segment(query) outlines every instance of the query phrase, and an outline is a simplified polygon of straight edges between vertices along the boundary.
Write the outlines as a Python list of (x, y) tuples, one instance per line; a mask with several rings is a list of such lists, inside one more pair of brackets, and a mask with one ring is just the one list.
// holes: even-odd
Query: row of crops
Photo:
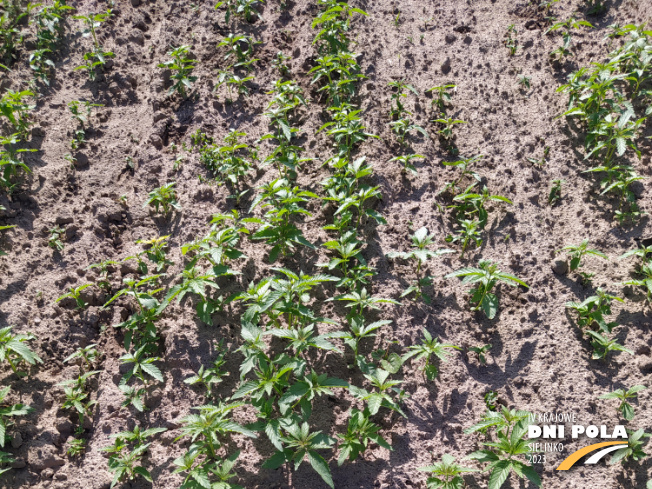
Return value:
[[(282, 52), (271, 61), (279, 77), (270, 87), (264, 118), (270, 131), (257, 140), (235, 127), (220, 139), (198, 128), (183, 146), (229, 194), (230, 212), (212, 215), (205, 234), (172, 251), (169, 234), (137, 242), (140, 252), (89, 264), (97, 280), (73, 285), (55, 301), (83, 317), (91, 291), (102, 298), (103, 311), (128, 311), (123, 321), (112, 325), (124, 348), (119, 389), (123, 397), (121, 407), (141, 422), (132, 429), (111, 435), (114, 444), (104, 447), (113, 486), (137, 478), (153, 481), (148, 454), (166, 429), (143, 422), (150, 395), (167, 382), (160, 324), (164, 319), (193, 307), (197, 321), (213, 326), (216, 316), (238, 318), (238, 345), (227, 345), (216, 329), (215, 358), (183, 381), (205, 399), (180, 421), (178, 445), (186, 451), (172, 462), (184, 489), (236, 489), (242, 446), (267, 449), (259, 470), (282, 469), (290, 486), (294, 472), (305, 462), (329, 487), (335, 487), (331, 466), (354, 465), (376, 448), (392, 451), (392, 428), (405, 413), (405, 373), (408, 368), (421, 370), (420, 382), (436, 382), (442, 364), (459, 346), (445, 343), (424, 328), (420, 342), (408, 348), (391, 343), (392, 321), (383, 318), (388, 310), (406, 300), (432, 305), (432, 289), (458, 279), (471, 287), (468, 308), (475, 318), (497, 319), (502, 289), (511, 286), (523, 291), (535, 286), (481, 256), (492, 212), (514, 204), (509, 197), (492, 193), (481, 170), (483, 155), (460, 156), (456, 143), (456, 127), (467, 122), (454, 117), (454, 84), (430, 88), (434, 132), (453, 161), (441, 162), (458, 173), (437, 192), (437, 205), (451, 232), (443, 240), (423, 226), (386, 258), (411, 265), (408, 285), (398, 297), (379, 297), (377, 271), (369, 244), (388, 222), (379, 210), (382, 195), (364, 144), (378, 138), (365, 125), (359, 82), (365, 79), (353, 39), (369, 15), (361, 9), (337, 0), (317, 0), (318, 10), (312, 22), (314, 59), (305, 81), (292, 73)], [(639, 141), (652, 109), (652, 32), (640, 26), (613, 27), (609, 35), (621, 45), (602, 62), (577, 70), (559, 90), (569, 98), (564, 120), (581, 128), (588, 173), (595, 175), (598, 191), (613, 207), (611, 215), (621, 227), (645, 218), (634, 189), (645, 178), (637, 173), (635, 160), (642, 157)], [(0, 70), (11, 71), (25, 54), (20, 43), (31, 40), (28, 62), (34, 77), (19, 91), (6, 89), (0, 101), (2, 124), (0, 189), (10, 197), (25, 191), (31, 178), (25, 155), (35, 151), (29, 144), (38, 94), (49, 86), (69, 23), (82, 25), (89, 47), (79, 68), (94, 83), (110, 69), (114, 54), (103, 47), (97, 33), (111, 22), (112, 11), (79, 15), (62, 0), (43, 6), (3, 0), (0, 33)], [(525, 458), (530, 451), (527, 435), (530, 412), (498, 404), (490, 392), (484, 417), (464, 432), (477, 434), (478, 447), (461, 466), (451, 455), (441, 454), (434, 465), (423, 467), (429, 488), (462, 488), (465, 473), (474, 472), (477, 483), (498, 489), (513, 475), (541, 487), (541, 475)], [(631, 265), (631, 279), (566, 306), (584, 335), (593, 360), (606, 362), (616, 353), (634, 354), (616, 339), (623, 327), (611, 316), (614, 301), (633, 307), (619, 292), (626, 287), (652, 300), (652, 245), (645, 243), (618, 258)], [(216, 78), (215, 93), (231, 104), (248, 95), (256, 73), (258, 39), (241, 33), (243, 24), (263, 21), (258, 0), (226, 0), (215, 5), (230, 31), (217, 45), (225, 61)], [(76, 429), (65, 450), (71, 459), (82, 459), (93, 437), (102, 351), (95, 343), (81, 347), (63, 361), (78, 366), (76, 377), (61, 381), (62, 411), (76, 415)], [(44, 362), (34, 351), (39, 339), (19, 326), (0, 329), (0, 362), (7, 362), (13, 373), (0, 393), (0, 446), (10, 449), (14, 424), (34, 409), (11, 400), (11, 382), (30, 382), (24, 370)], [(390, 100), (387, 123), (399, 149), (388, 163), (401, 167), (405, 176), (417, 174), (427, 158), (411, 150), (414, 139), (433, 136), (413, 119), (406, 100), (424, 96), (406, 78), (389, 82)], [(157, 68), (170, 71), (169, 99), (187, 100), (197, 80), (191, 45), (174, 46)], [(93, 113), (103, 107), (91, 101), (70, 100), (68, 107), (75, 126), (66, 159), (74, 170), (78, 152), (85, 147)], [(610, 259), (587, 240), (558, 250), (568, 261), (568, 272), (590, 286), (593, 275), (582, 262), (585, 256)], [(174, 180), (151, 190), (144, 205), (166, 219), (184, 211)], [(316, 133), (328, 136), (331, 152), (314, 159), (304, 146), (306, 112), (317, 110), (326, 120)], [(613, 453), (610, 463), (640, 461), (648, 434), (631, 428), (628, 445)], [(619, 399), (619, 414), (633, 427), (635, 398), (646, 386), (638, 385), (603, 394), (603, 399)], [(247, 248), (262, 252), (271, 266), (264, 277), (246, 284), (242, 278)], [(550, 32), (564, 30), (564, 44), (552, 57), (570, 56), (570, 30), (588, 26), (573, 19), (551, 23)], [(443, 255), (457, 256), (464, 265), (442, 277), (431, 276), (428, 268)], [(314, 208), (325, 216), (327, 240), (319, 244), (311, 241)], [(327, 178), (303, 188), (298, 180), (312, 164), (327, 169)], [(343, 430), (331, 424), (334, 397), (350, 404)], [(49, 231), (48, 245), (57, 253), (66, 248), (66, 228), (57, 225)], [(563, 205), (563, 180), (551, 181), (548, 206)], [(301, 257), (322, 253), (329, 258), (306, 271), (299, 267)], [(492, 346), (488, 344), (468, 348), (471, 357), (482, 365)], [(518, 51), (517, 30), (511, 25), (506, 36), (507, 55)], [(253, 187), (253, 169), (266, 169), (266, 183)], [(234, 357), (240, 365), (235, 381), (226, 366)], [(13, 455), (3, 450), (0, 461), (10, 472)], [(126, 261), (135, 265), (133, 273), (117, 273)], [(304, 88), (308, 83), (317, 95), (311, 100)], [(244, 445), (247, 437), (265, 442)], [(0, 231), (10, 232), (16, 225), (7, 224)], [(540, 8), (548, 16), (550, 4)]]

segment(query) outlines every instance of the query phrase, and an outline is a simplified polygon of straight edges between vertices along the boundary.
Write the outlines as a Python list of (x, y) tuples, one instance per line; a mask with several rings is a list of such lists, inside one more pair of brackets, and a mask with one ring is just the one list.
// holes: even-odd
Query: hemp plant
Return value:
[(165, 68), (172, 71), (171, 79), (173, 83), (168, 92), (170, 94), (176, 92), (185, 97), (186, 95), (186, 89), (192, 88), (192, 84), (197, 80), (197, 77), (192, 75), (194, 68), (193, 60), (188, 57), (190, 50), (190, 46), (186, 45), (182, 45), (169, 51), (166, 55), (173, 59), (156, 65), (160, 68)]
[(456, 84), (445, 84), (447, 85), (437, 86), (426, 90), (425, 93), (433, 93), (433, 98), (431, 103), (433, 107), (436, 106), (442, 114), (446, 112), (446, 104), (450, 102), (452, 99), (451, 91), (456, 89)]
[(172, 209), (179, 211), (181, 210), (181, 206), (177, 200), (177, 193), (175, 188), (176, 182), (170, 182), (149, 192), (148, 198), (144, 204), (143, 207), (149, 206), (154, 207), (154, 211), (158, 214), (162, 208), (163, 215), (167, 217), (170, 213)]
[(0, 363), (7, 361), (15, 374), (22, 377), (28, 374), (21, 372), (17, 369), (23, 361), (29, 365), (34, 365), (38, 363), (43, 363), (42, 359), (29, 348), (28, 343), (37, 337), (31, 333), (23, 334), (16, 334), (12, 333), (13, 325), (0, 329)]
[(460, 269), (445, 276), (445, 278), (461, 277), (463, 284), (476, 284), (474, 289), (471, 290), (471, 304), (475, 304), (472, 308), (473, 311), (482, 310), (488, 319), (494, 319), (499, 309), (499, 301), (498, 296), (491, 292), (496, 285), (501, 282), (511, 286), (516, 286), (520, 285), (527, 288), (527, 284), (515, 276), (504, 273), (497, 268), (497, 265), (488, 260), (480, 260), (478, 264), (478, 268), (470, 267)]
[(433, 356), (435, 357), (435, 362), (440, 361), (446, 361), (448, 357), (448, 353), (446, 349), (453, 349), (460, 350), (460, 347), (449, 344), (444, 344), (440, 343), (438, 338), (434, 338), (424, 327), (423, 332), (424, 338), (421, 344), (409, 347), (409, 351), (401, 357), (402, 363), (412, 358), (419, 360), (425, 359), (425, 365), (422, 370), (428, 380), (433, 381), (437, 376), (439, 371), (436, 363), (431, 363)]
[(496, 441), (481, 443), (488, 448), (471, 453), (468, 457), (481, 463), (488, 463), (486, 470), (490, 472), (488, 489), (500, 489), (513, 471), (521, 479), (526, 478), (537, 487), (541, 487), (541, 481), (540, 477), (533, 467), (520, 460), (523, 455), (530, 453), (530, 444), (534, 441), (526, 437), (528, 430), (530, 412), (510, 410), (503, 406), (500, 412), (488, 411), (481, 422), (464, 431), (468, 434), (478, 431), (487, 431), (490, 427), (495, 430)]
[(339, 447), (340, 449), (340, 454), (338, 458), (338, 465), (340, 466), (346, 461), (353, 461), (359, 457), (367, 448), (371, 442), (375, 442), (380, 446), (388, 450), (393, 450), (390, 444), (378, 433), (381, 428), (370, 420), (371, 415), (368, 409), (361, 411), (357, 409), (352, 409), (347, 428), (347, 434), (336, 434), (341, 440)]
[(280, 178), (273, 181), (261, 187), (261, 192), (252, 203), (250, 211), (260, 205), (265, 211), (263, 218), (250, 218), (250, 222), (259, 223), (260, 227), (251, 237), (255, 240), (264, 240), (272, 246), (269, 256), (269, 261), (274, 262), (280, 254), (284, 256), (295, 249), (295, 245), (299, 244), (311, 248), (315, 248), (304, 236), (300, 230), (291, 219), (293, 215), (302, 215), (311, 216), (312, 214), (301, 206), (311, 198), (318, 199), (317, 195), (312, 192), (302, 190), (296, 186), (292, 187), (287, 179)]
[(607, 322), (605, 316), (611, 314), (611, 305), (614, 300), (623, 304), (624, 300), (616, 296), (610, 294), (599, 288), (598, 288), (595, 295), (589, 297), (580, 303), (572, 301), (565, 304), (565, 307), (574, 310), (578, 316), (577, 321), (579, 328), (592, 327), (596, 324), (600, 330), (606, 333), (610, 333), (618, 324), (617, 322)]
[(448, 454), (442, 454), (441, 462), (428, 466), (418, 467), (418, 470), (424, 472), (431, 474), (426, 481), (427, 489), (461, 489), (465, 486), (465, 482), (461, 475), (465, 473), (477, 472), (477, 469), (462, 466), (456, 463), (455, 458)]
[(84, 300), (81, 294), (85, 289), (93, 285), (89, 283), (76, 287), (70, 287), (70, 291), (62, 295), (57, 299), (56, 299), (55, 303), (58, 303), (63, 300), (69, 298), (74, 299), (77, 305), (76, 309), (81, 310), (85, 308), (88, 304)]
[(30, 169), (19, 155), (29, 152), (36, 152), (38, 149), (18, 149), (17, 146), (20, 140), (19, 134), (15, 133), (6, 137), (0, 136), (0, 188), (6, 189), (8, 193), (12, 193), (19, 185), (21, 181), (17, 178), (20, 172), (31, 173)]
[(419, 159), (424, 159), (425, 157), (419, 154), (409, 154), (397, 156), (389, 160), (391, 163), (395, 161), (403, 165), (402, 172), (404, 173), (408, 171), (415, 175), (419, 174), (415, 166), (412, 162), (412, 160)]
[(434, 235), (429, 235), (426, 227), (422, 227), (416, 231), (411, 238), (413, 250), (408, 252), (391, 252), (387, 254), (387, 258), (394, 259), (399, 258), (408, 261), (414, 262), (416, 281), (402, 292), (400, 297), (402, 298), (415, 292), (415, 301), (423, 297), (424, 302), (428, 304), (431, 302), (431, 298), (423, 292), (424, 287), (432, 285), (434, 277), (427, 275), (422, 276), (421, 272), (423, 266), (428, 260), (455, 251), (448, 249), (441, 249), (434, 251), (427, 248), (434, 243)]
[(151, 443), (145, 443), (147, 438), (167, 430), (164, 428), (152, 428), (141, 431), (137, 425), (132, 433), (128, 431), (110, 435), (114, 440), (113, 445), (101, 449), (109, 454), (108, 467), (114, 476), (110, 485), (111, 488), (120, 482), (127, 480), (131, 481), (139, 476), (151, 483), (153, 478), (150, 473), (145, 467), (143, 463), (143, 458), (146, 454)]
[(518, 47), (518, 41), (517, 37), (518, 35), (518, 31), (514, 24), (510, 24), (506, 31), (504, 42), (505, 46), (509, 49), (510, 55), (513, 56), (516, 54)]
[(225, 6), (225, 21), (227, 25), (232, 17), (238, 17), (250, 23), (258, 19), (262, 19), (262, 16), (256, 8), (257, 4), (264, 3), (263, 0), (222, 0), (217, 3), (214, 8), (218, 9)]
[(111, 9), (107, 9), (107, 12), (96, 14), (92, 12), (86, 15), (74, 15), (73, 19), (82, 21), (85, 25), (85, 30), (82, 32), (84, 37), (91, 36), (93, 44), (92, 51), (85, 53), (83, 57), (85, 64), (76, 67), (75, 70), (87, 70), (90, 81), (95, 81), (97, 76), (97, 69), (103, 70), (107, 62), (107, 58), (111, 58), (115, 56), (113, 52), (109, 51), (105, 51), (99, 43), (97, 36), (97, 29), (113, 15)]
[(65, 0), (54, 0), (53, 4), (45, 6), (37, 5), (39, 9), (31, 14), (30, 24), (36, 25), (36, 49), (29, 55), (29, 64), (37, 79), (49, 86), (50, 71), (55, 65), (51, 58), (58, 48), (64, 36), (64, 23), (67, 12), (75, 9), (65, 4)]
[(13, 404), (7, 404), (6, 399), (12, 387), (8, 386), (0, 389), (0, 447), (4, 448), (7, 439), (11, 439), (8, 436), (8, 431), (14, 424), (12, 420), (14, 417), (25, 416), (35, 411), (34, 409), (27, 405), (21, 403)]
[(604, 394), (599, 397), (601, 399), (619, 399), (621, 402), (617, 409), (622, 415), (625, 420), (630, 421), (634, 418), (635, 414), (633, 407), (628, 401), (628, 399), (633, 399), (637, 398), (637, 393), (647, 388), (643, 385), (636, 385), (631, 388), (626, 390), (624, 389), (618, 389), (612, 392)]
[(78, 101), (74, 100), (68, 103), (68, 106), (72, 115), (72, 119), (77, 122), (77, 127), (74, 131), (72, 140), (71, 141), (71, 149), (76, 150), (86, 142), (86, 129), (85, 125), (91, 115), (92, 109), (95, 107), (102, 107), (104, 104), (93, 104), (87, 101)]
[[(561, 249), (556, 251), (556, 253), (560, 253), (566, 251), (570, 257), (570, 271), (575, 271), (582, 266), (581, 261), (584, 256), (589, 255), (596, 256), (606, 260), (609, 259), (607, 255), (595, 249), (589, 248), (589, 240), (585, 239), (578, 245), (569, 245), (565, 246)], [(590, 280), (592, 276), (592, 274), (581, 272), (577, 272), (583, 277), (583, 281), (586, 282)]]

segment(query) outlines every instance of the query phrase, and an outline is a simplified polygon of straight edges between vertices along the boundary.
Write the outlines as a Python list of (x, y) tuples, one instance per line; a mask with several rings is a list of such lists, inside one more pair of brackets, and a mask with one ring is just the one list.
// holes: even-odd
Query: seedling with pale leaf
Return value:
[(50, 235), (48, 239), (48, 245), (55, 250), (61, 252), (64, 248), (64, 244), (62, 239), (65, 235), (65, 229), (59, 226), (56, 226), (48, 231)]
[(423, 332), (424, 337), (422, 344), (409, 347), (409, 351), (401, 357), (403, 362), (409, 359), (420, 360), (425, 359), (425, 365), (423, 371), (428, 380), (432, 381), (438, 376), (438, 368), (436, 363), (430, 363), (434, 354), (436, 361), (446, 361), (448, 357), (448, 353), (446, 349), (455, 349), (460, 350), (461, 348), (453, 345), (440, 343), (438, 338), (434, 338), (424, 327)]
[(434, 235), (429, 235), (426, 227), (422, 227), (416, 231), (411, 238), (413, 250), (408, 252), (391, 252), (386, 255), (391, 259), (399, 258), (404, 260), (413, 261), (415, 266), (415, 271), (417, 278), (416, 282), (403, 291), (400, 298), (402, 298), (412, 293), (416, 293), (416, 301), (423, 296), (425, 303), (431, 303), (431, 298), (423, 293), (423, 288), (432, 285), (433, 280), (433, 276), (421, 276), (421, 270), (423, 265), (430, 259), (449, 253), (455, 252), (449, 249), (441, 249), (433, 251), (426, 248), (434, 243)]
[(617, 410), (621, 412), (624, 419), (631, 422), (635, 415), (634, 409), (627, 399), (636, 399), (638, 392), (646, 389), (646, 386), (642, 385), (636, 385), (627, 390), (623, 389), (618, 389), (612, 392), (604, 394), (599, 397), (601, 399), (619, 399), (621, 402), (617, 409)]

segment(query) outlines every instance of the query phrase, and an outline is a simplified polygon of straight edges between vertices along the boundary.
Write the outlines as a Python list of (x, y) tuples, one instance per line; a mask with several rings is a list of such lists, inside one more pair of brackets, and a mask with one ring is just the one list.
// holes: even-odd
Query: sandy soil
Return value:
[[(629, 293), (612, 315), (621, 324), (616, 337), (636, 355), (614, 354), (607, 363), (590, 359), (590, 347), (563, 304), (590, 296), (599, 285), (624, 296), (618, 284), (629, 276), (633, 263), (616, 259), (651, 231), (648, 218), (622, 228), (611, 218), (613, 203), (597, 196), (595, 181), (579, 172), (585, 165), (579, 141), (563, 119), (553, 119), (566, 107), (566, 97), (555, 92), (570, 72), (608, 55), (607, 25), (652, 21), (652, 3), (611, 0), (604, 16), (586, 16), (582, 1), (561, 2), (553, 11), (561, 19), (576, 11), (596, 26), (574, 33), (575, 56), (562, 66), (550, 65), (547, 54), (561, 43), (559, 34), (546, 35), (541, 14), (524, 0), (352, 1), (370, 15), (353, 22), (359, 60), (366, 78), (358, 90), (364, 122), (380, 139), (367, 141), (358, 152), (367, 157), (383, 197), (374, 207), (387, 218), (387, 226), (367, 227), (365, 256), (378, 271), (371, 286), (376, 296), (398, 298), (413, 270), (405, 263), (386, 259), (387, 252), (408, 249), (411, 232), (426, 225), (442, 248), (452, 222), (439, 191), (455, 172), (440, 163), (454, 159), (438, 138), (412, 138), (411, 149), (425, 156), (416, 176), (402, 175), (400, 165), (387, 163), (399, 150), (389, 127), (390, 81), (405, 78), (421, 93), (406, 98), (415, 120), (434, 136), (433, 111), (424, 90), (445, 83), (455, 83), (451, 114), (468, 123), (457, 128), (459, 154), (485, 156), (475, 169), (493, 192), (510, 198), (514, 205), (493, 205), (484, 245), (462, 259), (455, 253), (431, 262), (433, 304), (403, 300), (400, 306), (384, 306), (376, 317), (394, 322), (376, 340), (376, 346), (399, 352), (419, 341), (423, 327), (446, 342), (464, 347), (443, 364), (436, 382), (427, 382), (415, 364), (405, 365), (400, 377), (409, 396), (404, 405), (407, 419), (386, 413), (376, 418), (394, 449), (390, 452), (375, 445), (359, 461), (337, 467), (337, 451), (327, 452), (336, 488), (390, 488), (425, 487), (425, 475), (416, 469), (448, 453), (460, 458), (478, 448), (481, 437), (462, 433), (485, 413), (484, 394), (497, 390), (501, 404), (530, 411), (575, 413), (584, 424), (617, 424), (616, 402), (599, 400), (598, 396), (613, 389), (648, 383), (652, 372), (650, 308), (639, 294)], [(159, 324), (165, 383), (148, 396), (147, 413), (119, 407), (123, 398), (118, 388), (123, 337), (114, 327), (130, 313), (127, 300), (106, 311), (100, 309), (106, 298), (96, 287), (86, 295), (91, 305), (82, 315), (66, 302), (53, 304), (68, 287), (97, 280), (87, 266), (105, 259), (119, 260), (142, 249), (135, 241), (170, 234), (168, 285), (183, 268), (180, 245), (204, 235), (210, 215), (235, 208), (225, 186), (216, 186), (194, 152), (175, 170), (172, 143), (180, 147), (198, 128), (220, 140), (230, 127), (246, 132), (250, 144), (268, 131), (264, 112), (276, 73), (270, 62), (279, 50), (291, 55), (290, 72), (311, 100), (302, 122), (304, 155), (315, 159), (299, 174), (298, 184), (319, 194), (327, 171), (320, 164), (333, 153), (329, 138), (316, 130), (327, 120), (324, 106), (307, 73), (316, 57), (310, 20), (319, 12), (313, 1), (290, 1), (284, 10), (273, 0), (261, 8), (262, 20), (252, 24), (236, 23), (236, 30), (260, 39), (251, 96), (230, 104), (213, 91), (217, 70), (226, 63), (216, 45), (229, 30), (213, 2), (116, 0), (113, 18), (99, 30), (102, 44), (116, 53), (112, 68), (96, 83), (75, 70), (90, 40), (80, 36), (80, 22), (70, 19), (51, 87), (42, 89), (31, 118), (34, 122), (29, 147), (39, 149), (25, 158), (34, 173), (11, 198), (0, 194), (1, 223), (18, 227), (2, 239), (7, 256), (0, 259), (0, 325), (36, 333), (35, 349), (45, 362), (21, 380), (3, 368), (3, 385), (12, 385), (12, 397), (36, 409), (16, 425), (23, 444), (9, 450), (22, 466), (3, 475), (3, 488), (107, 488), (111, 478), (101, 448), (111, 444), (110, 435), (135, 425), (168, 427), (168, 432), (156, 438), (148, 458), (154, 484), (139, 479), (122, 487), (178, 488), (182, 480), (171, 463), (188, 445), (176, 440), (180, 419), (205, 398), (182, 381), (215, 356), (215, 341), (225, 339), (230, 374), (218, 391), (228, 397), (237, 386), (240, 304), (216, 315), (212, 326), (197, 320), (191, 300), (168, 308)], [(96, 342), (102, 355), (93, 395), (99, 403), (84, 436), (89, 440), (86, 455), (74, 460), (64, 454), (75, 417), (60, 409), (64, 392), (56, 384), (75, 375), (77, 368), (62, 361), (78, 348)], [(650, 477), (649, 462), (578, 467), (563, 475), (553, 471), (565, 454), (548, 454), (548, 463), (537, 467), (545, 488), (643, 488)], [(501, 311), (494, 321), (469, 311), (467, 287), (442, 276), (463, 266), (473, 266), (481, 258), (493, 260), (528, 283), (529, 289), (500, 286)], [(244, 488), (327, 487), (306, 462), (296, 473), (259, 468), (274, 449), (268, 441), (235, 437), (233, 444), (243, 451), (236, 469)], [(190, 99), (167, 95), (166, 72), (156, 67), (172, 45), (191, 44), (198, 78)], [(595, 273), (592, 286), (584, 286), (576, 275), (554, 273), (555, 249), (587, 239), (611, 259), (586, 258), (584, 269)], [(78, 153), (76, 170), (64, 159), (74, 126), (66, 106), (71, 99), (98, 102), (87, 144)], [(264, 243), (244, 241), (241, 248), (249, 258), (236, 263), (242, 275), (225, 285), (227, 294), (271, 274)], [(332, 435), (343, 432), (352, 398), (344, 394), (318, 400), (310, 424)], [(149, 190), (176, 180), (182, 210), (169, 221), (152, 215), (143, 205)], [(324, 243), (329, 210), (314, 202), (301, 226), (310, 242)], [(322, 247), (316, 254), (307, 250), (276, 263), (313, 274), (328, 255)], [(10, 75), (2, 74), (1, 88), (20, 89), (30, 77), (25, 47)], [(329, 374), (362, 386), (362, 375), (347, 370), (345, 358), (330, 355), (322, 361)], [(652, 417), (649, 390), (640, 394), (631, 428), (649, 428)], [(324, 300), (336, 293), (330, 284), (317, 293), (321, 315), (342, 319), (347, 310)], [(57, 254), (47, 245), (48, 231), (57, 223), (66, 229), (65, 249)], [(553, 179), (565, 179), (562, 202), (551, 208), (546, 199)], [(641, 140), (642, 160), (634, 164), (640, 175), (650, 177), (650, 140)], [(519, 49), (513, 57), (502, 42), (509, 24), (517, 26)], [(253, 172), (248, 183), (252, 188), (272, 179), (276, 172), (269, 167)], [(105, 9), (103, 1), (74, 1), (79, 13)], [(493, 344), (484, 366), (467, 347)], [(648, 182), (640, 188), (640, 207), (652, 212)], [(132, 264), (117, 267), (114, 284), (136, 272)], [(525, 158), (542, 156), (544, 145), (551, 147), (547, 162), (540, 168)], [(469, 487), (486, 487), (487, 475), (466, 476)], [(519, 73), (531, 77), (531, 89), (522, 89), (516, 81)], [(582, 446), (582, 441), (566, 445), (565, 455)], [(513, 478), (510, 487), (532, 487)], [(239, 207), (246, 215), (252, 194)], [(246, 409), (235, 417), (252, 420)]]

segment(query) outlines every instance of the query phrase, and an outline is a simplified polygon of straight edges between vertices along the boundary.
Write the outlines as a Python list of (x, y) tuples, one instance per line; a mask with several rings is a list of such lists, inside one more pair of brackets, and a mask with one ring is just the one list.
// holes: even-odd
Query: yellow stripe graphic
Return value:
[(567, 470), (571, 468), (577, 461), (585, 455), (591, 452), (600, 448), (615, 445), (622, 445), (626, 446), (628, 442), (626, 441), (614, 441), (610, 442), (605, 442), (593, 444), (576, 451), (567, 457), (555, 470)]

